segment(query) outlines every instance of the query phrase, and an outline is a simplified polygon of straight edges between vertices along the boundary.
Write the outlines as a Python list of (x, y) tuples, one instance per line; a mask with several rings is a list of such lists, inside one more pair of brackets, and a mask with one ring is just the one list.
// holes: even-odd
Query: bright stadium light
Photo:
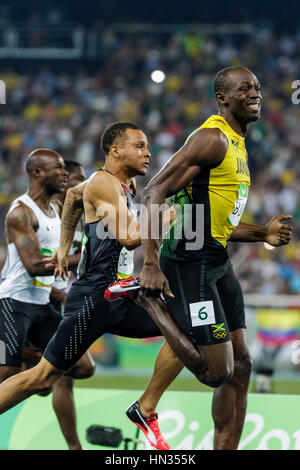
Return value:
[(154, 82), (158, 83), (162, 83), (165, 79), (165, 73), (163, 71), (159, 70), (154, 70), (151, 75), (151, 78)]

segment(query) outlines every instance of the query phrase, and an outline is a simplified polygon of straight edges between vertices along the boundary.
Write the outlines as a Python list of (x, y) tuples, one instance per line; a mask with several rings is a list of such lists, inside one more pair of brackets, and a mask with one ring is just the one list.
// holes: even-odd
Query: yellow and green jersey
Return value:
[(180, 206), (182, 211), (180, 219), (184, 231), (186, 222), (183, 216), (185, 205), (189, 204), (192, 219), (188, 222), (192, 224), (193, 230), (200, 224), (195, 222), (197, 204), (202, 204), (204, 209), (204, 218), (201, 227), (204, 231), (204, 242), (201, 250), (186, 249), (187, 240), (183, 233), (182, 237), (178, 239), (178, 232), (175, 228), (178, 221), (178, 212), (169, 231), (164, 237), (160, 252), (164, 256), (183, 261), (205, 259), (209, 261), (227, 259), (227, 242), (233, 230), (237, 227), (246, 204), (250, 182), (250, 175), (247, 162), (247, 153), (245, 147), (245, 139), (234, 131), (222, 116), (212, 115), (201, 127), (195, 130), (203, 128), (217, 128), (221, 130), (228, 140), (228, 149), (222, 162), (216, 166), (206, 166), (198, 176), (188, 183), (186, 187), (177, 193), (174, 198), (174, 203)]

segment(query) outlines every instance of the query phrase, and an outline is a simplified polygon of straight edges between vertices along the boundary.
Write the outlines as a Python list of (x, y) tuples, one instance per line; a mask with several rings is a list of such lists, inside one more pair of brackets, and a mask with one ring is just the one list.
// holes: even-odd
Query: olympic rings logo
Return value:
[(215, 332), (213, 333), (213, 337), (220, 340), (221, 339), (225, 338), (227, 334), (227, 332), (226, 331), (223, 331), (219, 332)]

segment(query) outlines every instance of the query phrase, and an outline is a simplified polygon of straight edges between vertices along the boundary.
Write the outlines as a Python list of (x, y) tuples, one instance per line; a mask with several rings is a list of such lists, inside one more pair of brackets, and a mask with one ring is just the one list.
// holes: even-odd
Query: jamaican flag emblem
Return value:
[(213, 337), (217, 339), (222, 339), (226, 337), (227, 333), (226, 329), (224, 325), (224, 323), (219, 324), (211, 325), (211, 326), (213, 329)]
[(233, 146), (236, 150), (239, 149), (239, 143), (237, 139), (236, 138), (232, 138), (231, 141), (231, 142)]

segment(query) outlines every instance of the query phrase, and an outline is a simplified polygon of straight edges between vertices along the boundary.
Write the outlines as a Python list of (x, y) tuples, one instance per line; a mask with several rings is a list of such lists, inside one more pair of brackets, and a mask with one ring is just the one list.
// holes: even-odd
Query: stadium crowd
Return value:
[[(216, 71), (229, 65), (245, 65), (254, 71), (261, 82), (264, 103), (261, 120), (250, 127), (246, 140), (252, 184), (246, 212), (242, 220), (251, 223), (264, 224), (272, 217), (281, 213), (293, 214), (294, 237), (292, 245), (274, 251), (254, 244), (242, 252), (243, 262), (239, 264), (239, 276), (245, 293), (300, 293), (300, 200), (299, 196), (300, 162), (298, 155), (300, 148), (300, 106), (292, 103), (292, 82), (300, 78), (300, 62), (299, 57), (300, 35), (282, 36), (274, 33), (270, 27), (264, 26), (252, 33), (226, 34), (201, 34), (191, 27), (187, 29), (179, 28), (172, 33), (152, 33), (122, 34), (104, 29), (101, 39), (101, 53), (94, 66), (77, 69), (67, 66), (65, 62), (59, 66), (20, 71), (9, 68), (2, 72), (0, 78), (6, 83), (6, 105), (1, 106), (0, 131), (0, 266), (5, 258), (4, 219), (10, 201), (25, 190), (27, 182), (24, 166), (26, 157), (33, 148), (46, 147), (59, 151), (65, 159), (74, 159), (84, 166), (88, 175), (104, 163), (100, 147), (100, 135), (109, 123), (121, 120), (137, 122), (147, 134), (152, 152), (152, 161), (147, 180), (156, 172), (183, 143), (187, 136), (210, 115), (217, 112), (212, 90), (212, 80)], [(151, 72), (157, 69), (162, 70), (167, 78), (159, 84), (151, 80)], [(233, 252), (244, 249), (232, 244), (229, 249)], [(146, 181), (138, 179), (139, 189)]]

